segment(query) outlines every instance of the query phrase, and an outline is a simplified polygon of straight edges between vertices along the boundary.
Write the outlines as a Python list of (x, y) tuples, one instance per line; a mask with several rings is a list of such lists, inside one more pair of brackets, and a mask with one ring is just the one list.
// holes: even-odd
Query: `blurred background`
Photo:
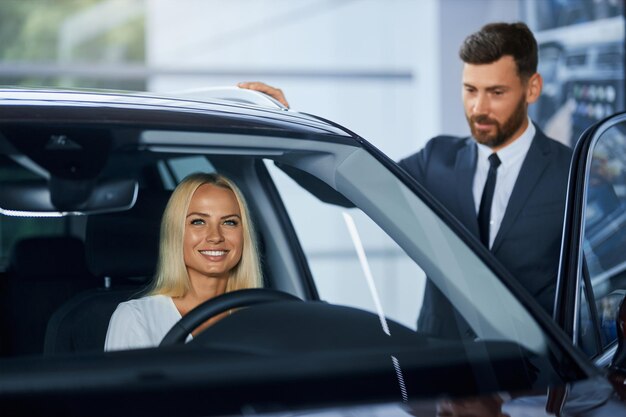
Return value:
[(589, 123), (624, 108), (624, 13), (622, 0), (177, 0), (6, 0), (0, 3), (0, 83), (4, 85), (49, 86), (143, 90), (170, 92), (220, 85), (231, 85), (243, 80), (261, 80), (284, 89), (293, 108), (322, 116), (345, 125), (372, 142), (396, 160), (420, 148), (428, 138), (440, 133), (467, 134), (460, 100), (461, 63), (456, 54), (463, 38), (489, 21), (526, 21), (535, 32), (541, 46), (541, 71), (546, 81), (542, 101), (534, 107), (533, 117), (548, 133), (566, 143), (572, 143)]
[[(531, 107), (532, 118), (551, 136), (571, 146), (588, 125), (624, 108), (624, 1), (620, 0), (138, 0), (3, 0), (0, 4), (0, 84), (39, 87), (101, 88), (143, 90), (166, 93), (217, 86), (232, 86), (241, 81), (260, 80), (283, 89), (293, 109), (321, 116), (346, 126), (396, 160), (415, 152), (431, 137), (441, 133), (465, 135), (469, 134), (461, 102), (461, 64), (457, 50), (466, 36), (492, 21), (525, 21), (535, 33), (540, 46), (540, 70), (545, 84), (541, 100)], [(278, 169), (271, 169), (305, 249), (322, 298), (333, 301), (334, 294), (352, 293), (352, 304), (374, 309), (340, 211), (332, 225), (314, 217), (330, 209), (295, 187)], [(365, 217), (355, 214), (377, 283), (384, 279), (380, 297), (392, 316), (414, 327), (424, 280), (423, 273), (405, 262), (403, 252)]]

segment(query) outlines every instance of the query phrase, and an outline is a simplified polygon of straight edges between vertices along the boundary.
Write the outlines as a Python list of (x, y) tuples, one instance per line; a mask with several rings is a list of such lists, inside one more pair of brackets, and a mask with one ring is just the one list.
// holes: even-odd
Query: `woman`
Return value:
[[(162, 218), (159, 257), (156, 276), (146, 296), (119, 304), (111, 318), (105, 342), (105, 350), (131, 349), (157, 346), (165, 335), (180, 318), (203, 302), (221, 294), (239, 289), (261, 287), (262, 277), (254, 229), (243, 195), (233, 182), (221, 175), (199, 173), (188, 176), (177, 186), (169, 200)], [(222, 317), (217, 315), (193, 331), (194, 335)]]

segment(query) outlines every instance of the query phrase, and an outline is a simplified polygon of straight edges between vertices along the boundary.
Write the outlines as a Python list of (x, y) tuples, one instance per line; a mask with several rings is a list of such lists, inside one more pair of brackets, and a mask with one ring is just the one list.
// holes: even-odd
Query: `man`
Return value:
[[(463, 62), (463, 100), (466, 117), (472, 134), (470, 138), (435, 137), (421, 151), (400, 161), (400, 165), (419, 181), (455, 215), (471, 233), (479, 237), (495, 256), (548, 312), (552, 313), (553, 308), (571, 150), (546, 136), (528, 119), (528, 106), (539, 98), (542, 86), (541, 76), (537, 72), (538, 53), (536, 40), (524, 23), (494, 23), (467, 37), (461, 47), (459, 54)], [(418, 323), (419, 328), (443, 335), (452, 333), (460, 319), (439, 306), (447, 302), (435, 287), (427, 284), (422, 310)], [(491, 201), (491, 208), (481, 234), (479, 218), (490, 169), (496, 173)], [(493, 169), (489, 158), (493, 153), (499, 157)]]
[[(553, 307), (569, 167), (571, 152), (569, 148), (545, 136), (528, 118), (528, 105), (539, 99), (543, 80), (537, 72), (538, 53), (536, 39), (524, 23), (494, 23), (467, 37), (458, 52), (464, 64), (462, 84), (465, 113), (472, 135), (466, 138), (443, 136), (432, 138), (422, 150), (400, 161), (399, 165), (423, 185), (455, 215), (471, 233), (480, 239), (533, 297), (551, 314)], [(419, 330), (446, 337), (470, 336), (471, 332), (465, 322), (454, 310), (439, 290), (428, 280), (418, 323)]]

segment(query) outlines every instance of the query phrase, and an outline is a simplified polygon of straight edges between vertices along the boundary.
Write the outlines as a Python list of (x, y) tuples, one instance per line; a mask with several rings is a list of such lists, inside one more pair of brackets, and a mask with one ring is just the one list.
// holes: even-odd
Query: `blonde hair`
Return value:
[(186, 216), (193, 195), (200, 186), (210, 184), (230, 190), (234, 193), (240, 209), (243, 234), (243, 249), (240, 261), (232, 270), (226, 288), (226, 292), (248, 288), (262, 287), (262, 275), (255, 232), (246, 202), (239, 188), (230, 179), (218, 174), (196, 173), (188, 176), (176, 187), (167, 204), (161, 222), (159, 253), (156, 275), (147, 295), (167, 295), (171, 297), (183, 297), (189, 290), (189, 278), (184, 261), (183, 246)]

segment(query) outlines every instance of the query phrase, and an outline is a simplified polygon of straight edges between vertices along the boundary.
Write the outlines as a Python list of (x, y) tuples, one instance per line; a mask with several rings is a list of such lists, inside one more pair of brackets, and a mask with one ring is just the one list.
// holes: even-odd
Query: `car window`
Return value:
[(581, 288), (579, 315), (579, 323), (578, 344), (588, 356), (595, 356), (600, 353), (601, 344), (597, 339), (600, 335), (598, 331), (599, 325), (597, 318), (591, 310), (591, 306), (588, 302), (587, 295), (588, 292), (584, 282)]
[[(626, 289), (626, 210), (626, 134), (622, 123), (613, 126), (603, 132), (593, 144), (589, 156), (584, 216), (584, 230), (583, 249), (585, 262), (581, 266), (581, 276), (587, 278), (591, 291), (585, 287), (585, 280), (581, 280), (581, 293), (593, 296), (593, 303), (589, 305), (585, 302), (580, 305), (579, 340), (589, 354), (600, 353), (616, 341), (616, 314), (622, 291)], [(592, 346), (589, 337), (591, 332), (595, 333), (593, 337), (594, 341)], [(584, 336), (589, 339), (583, 341)]]
[[(277, 183), (283, 190), (282, 195), (309, 260), (321, 295), (334, 303), (359, 306), (375, 312), (392, 312), (397, 319), (411, 328), (416, 328), (414, 320), (420, 313), (425, 280), (430, 280), (470, 325), (478, 338), (490, 340), (511, 340), (536, 352), (546, 350), (546, 341), (533, 320), (500, 280), (434, 212), (410, 190), (365, 151), (351, 150), (349, 154), (333, 159), (322, 154), (310, 155), (301, 161), (299, 157), (277, 158), (282, 164), (287, 162), (327, 181), (348, 200), (358, 205), (360, 209), (333, 209), (293, 191), (293, 185), (272, 170)], [(460, 321), (449, 326), (464, 327)], [(340, 265), (340, 268), (329, 268), (324, 265)], [(338, 158), (341, 162), (336, 166), (332, 166)]]
[(177, 183), (187, 176), (195, 172), (214, 172), (216, 171), (212, 164), (205, 156), (198, 155), (196, 156), (187, 156), (170, 158), (166, 160), (159, 161), (159, 170), (164, 183), (168, 189), (173, 189)]
[[(66, 218), (57, 217), (9, 216), (0, 216), (0, 272), (7, 269), (12, 249), (17, 241), (30, 237), (39, 236), (62, 236), (71, 233), (70, 227), (70, 221)], [(0, 155), (0, 182), (4, 183), (9, 182), (31, 181), (44, 179), (38, 173), (33, 172), (11, 159), (3, 155)]]
[[(475, 378), (489, 379), (493, 390), (510, 388), (505, 376), (516, 365), (523, 380), (515, 385), (533, 389), (559, 377), (551, 360), (563, 356), (546, 328), (516, 293), (517, 289), (471, 248), (442, 211), (397, 176), (396, 165), (373, 152), (348, 141), (195, 132), (153, 129), (110, 133), (112, 146), (102, 158), (93, 185), (110, 180), (133, 179), (138, 185), (134, 207), (95, 213), (68, 212), (64, 218), (83, 226), (76, 228), (77, 241), (36, 240), (23, 248), (25, 262), (5, 276), (11, 287), (0, 291), (0, 362), (11, 364), (23, 359), (57, 363), (60, 369), (75, 366), (88, 356), (121, 364), (125, 354), (135, 354), (142, 364), (157, 360), (175, 370), (187, 345), (170, 350), (153, 346), (145, 352), (102, 352), (109, 321), (119, 303), (143, 296), (157, 266), (161, 217), (172, 190), (186, 174), (199, 171), (223, 173), (236, 182), (245, 196), (258, 234), (265, 288), (291, 293), (305, 300), (300, 307), (289, 305), (241, 308), (193, 338), (188, 352), (204, 353), (202, 363), (189, 363), (215, 379), (248, 361), (252, 368), (288, 356), (305, 365), (312, 356), (329, 359), (327, 363), (312, 362), (321, 372), (331, 374), (338, 364), (367, 368), (369, 361), (344, 361), (357, 353), (382, 357), (386, 374), (388, 366), (394, 381), (409, 369), (414, 389), (421, 391), (434, 367), (462, 392), (474, 369), (481, 369)], [(424, 331), (418, 324), (424, 301), (425, 287), (430, 281), (474, 332), (460, 337), (444, 337)], [(69, 153), (44, 154), (49, 170), (60, 166), (54, 158), (71, 159)], [(78, 157), (93, 157), (88, 145)], [(297, 377), (301, 369), (283, 368)], [(458, 330), (462, 321), (450, 325)], [(23, 312), (25, 299), (30, 307)], [(86, 127), (78, 133), (90, 133)]]
[(358, 208), (347, 208), (325, 203), (308, 192), (272, 163), (266, 163), (282, 197), (306, 255), (320, 298), (328, 302), (361, 308), (376, 313), (380, 312), (412, 329), (416, 329), (418, 315), (421, 307), (426, 277), (424, 271), (369, 217)]

